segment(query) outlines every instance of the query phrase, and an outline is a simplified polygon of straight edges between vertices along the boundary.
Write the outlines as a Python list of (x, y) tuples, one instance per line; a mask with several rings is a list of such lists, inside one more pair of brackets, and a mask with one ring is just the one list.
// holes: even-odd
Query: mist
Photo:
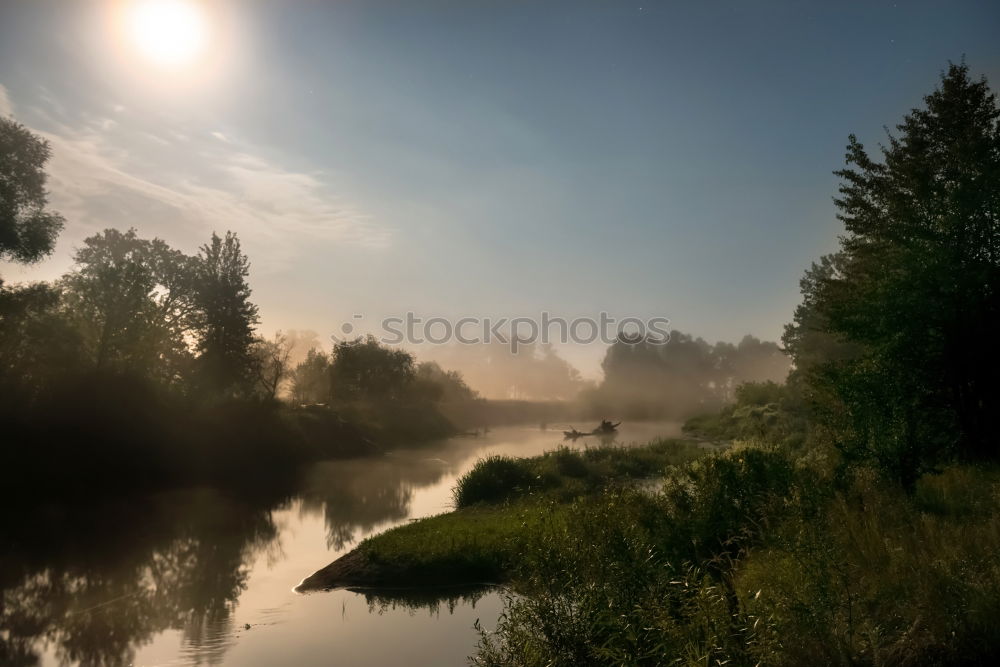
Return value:
[(1000, 353), (1000, 4), (977, 1), (622, 3), (588, 0), (534, 2), (174, 0), (6, 0), (0, 12), (0, 665), (438, 666), (989, 665), (1000, 663), (1000, 449), (997, 445)]

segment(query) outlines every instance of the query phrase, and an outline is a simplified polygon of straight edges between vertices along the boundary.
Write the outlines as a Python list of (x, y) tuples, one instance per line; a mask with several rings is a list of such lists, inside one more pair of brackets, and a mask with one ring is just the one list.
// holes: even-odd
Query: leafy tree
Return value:
[(310, 349), (305, 359), (296, 366), (292, 373), (292, 400), (298, 404), (316, 404), (323, 403), (329, 400), (331, 395), (330, 386), (330, 359), (328, 355), (316, 349)]
[(52, 154), (49, 144), (12, 119), (0, 118), (0, 258), (29, 263), (37, 261), (52, 252), (56, 237), (63, 227), (64, 219), (57, 213), (47, 210), (46, 176), (44, 166)]
[(247, 281), (249, 273), (249, 260), (242, 252), (238, 236), (228, 231), (224, 239), (213, 233), (210, 242), (201, 247), (195, 266), (195, 299), (194, 318), (196, 323), (198, 360), (202, 387), (211, 393), (230, 396), (245, 393), (252, 385), (254, 363), (252, 349), (255, 328), (259, 320), (257, 307), (250, 300), (251, 291)]
[(785, 343), (807, 375), (814, 396), (824, 407), (820, 413), (839, 434), (838, 443), (849, 457), (871, 460), (907, 486), (942, 457), (954, 452), (977, 459), (996, 456), (991, 424), (1000, 410), (1000, 391), (994, 374), (1000, 325), (1000, 109), (985, 80), (973, 81), (965, 63), (948, 67), (938, 88), (925, 98), (924, 107), (911, 111), (881, 149), (883, 161), (873, 160), (853, 134), (848, 141), (847, 168), (836, 173), (843, 179), (836, 205), (846, 229), (839, 253), (811, 269), (803, 283), (804, 300), (785, 336)]
[(330, 368), (332, 398), (343, 401), (374, 400), (394, 400), (408, 396), (416, 374), (414, 357), (406, 351), (383, 346), (374, 337), (371, 335), (337, 343), (334, 348)]
[(61, 294), (59, 289), (43, 283), (0, 289), (0, 386), (4, 396), (30, 401), (46, 389), (58, 383), (61, 378), (80, 369), (82, 340), (77, 329), (60, 308)]
[(191, 360), (186, 337), (190, 335), (194, 305), (193, 260), (158, 239), (148, 240), (139, 238), (133, 228), (125, 232), (109, 229), (87, 239), (75, 255), (76, 268), (62, 279), (65, 307), (81, 333), (90, 363), (95, 369), (134, 372), (170, 383), (180, 381)]
[(477, 392), (471, 389), (458, 371), (446, 371), (438, 363), (432, 361), (419, 363), (416, 368), (416, 380), (419, 388), (419, 392), (440, 402), (456, 404), (475, 400), (478, 396)]

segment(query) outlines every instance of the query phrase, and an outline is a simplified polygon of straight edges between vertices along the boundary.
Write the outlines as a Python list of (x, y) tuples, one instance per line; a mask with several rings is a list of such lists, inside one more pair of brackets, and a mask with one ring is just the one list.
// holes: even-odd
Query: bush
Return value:
[(504, 501), (530, 489), (536, 478), (528, 461), (500, 455), (495, 455), (479, 460), (471, 470), (459, 479), (453, 493), (456, 508), (467, 507), (477, 503), (495, 503)]

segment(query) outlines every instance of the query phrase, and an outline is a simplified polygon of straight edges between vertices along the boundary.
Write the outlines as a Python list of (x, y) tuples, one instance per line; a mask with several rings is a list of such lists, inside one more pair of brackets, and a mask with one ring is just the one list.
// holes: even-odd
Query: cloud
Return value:
[(1, 83), (0, 86), (0, 116), (5, 117), (13, 114), (13, 107), (6, 89)]
[[(289, 169), (254, 146), (242, 145), (220, 133), (139, 117), (116, 107), (115, 119), (82, 115), (68, 119), (50, 108), (28, 108), (34, 130), (51, 142), (53, 157), (48, 168), (51, 205), (67, 218), (66, 240), (74, 244), (100, 229), (137, 227), (142, 235), (156, 235), (190, 252), (213, 231), (236, 230), (258, 268), (274, 272), (293, 264), (297, 256), (323, 242), (377, 248), (389, 244), (390, 232), (357, 207), (334, 193), (334, 185), (322, 174)], [(4, 89), (0, 87), (0, 110), (11, 107)]]

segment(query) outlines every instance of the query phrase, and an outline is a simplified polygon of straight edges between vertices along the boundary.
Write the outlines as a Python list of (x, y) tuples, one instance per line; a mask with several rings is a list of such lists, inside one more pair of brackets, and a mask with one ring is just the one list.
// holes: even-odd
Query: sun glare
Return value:
[(140, 54), (156, 65), (167, 68), (175, 68), (193, 64), (206, 49), (208, 40), (208, 21), (203, 9), (193, 0), (137, 0), (127, 6), (125, 20), (128, 37)]

